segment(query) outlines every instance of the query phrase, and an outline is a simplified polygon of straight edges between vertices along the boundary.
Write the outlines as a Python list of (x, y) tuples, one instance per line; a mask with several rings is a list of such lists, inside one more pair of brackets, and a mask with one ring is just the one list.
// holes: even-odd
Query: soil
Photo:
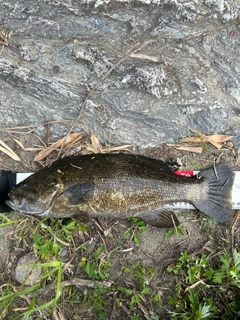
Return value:
[[(86, 231), (73, 231), (73, 239), (67, 248), (69, 255), (66, 261), (70, 263), (64, 273), (64, 281), (73, 277), (88, 279), (87, 275), (77, 266), (84, 254), (81, 249), (75, 249), (86, 243), (92, 251), (100, 246), (104, 246), (104, 260), (111, 260), (111, 270), (109, 280), (113, 282), (114, 286), (121, 286), (127, 288), (136, 288), (137, 283), (132, 274), (123, 272), (123, 267), (129, 267), (136, 263), (146, 268), (150, 267), (156, 270), (150, 287), (157, 292), (162, 302), (162, 307), (153, 306), (151, 302), (143, 299), (141, 305), (144, 311), (138, 319), (145, 319), (156, 314), (161, 319), (170, 319), (167, 311), (173, 308), (168, 303), (167, 297), (175, 294), (176, 281), (172, 274), (167, 273), (167, 267), (176, 262), (182, 252), (186, 251), (192, 256), (200, 254), (213, 255), (221, 251), (230, 252), (233, 247), (240, 251), (240, 221), (237, 221), (233, 229), (215, 224), (209, 224), (207, 218), (195, 210), (189, 210), (187, 215), (181, 215), (180, 210), (178, 214), (185, 235), (180, 236), (176, 234), (169, 238), (165, 235), (169, 231), (148, 226), (147, 230), (139, 233), (140, 242), (136, 243), (128, 237), (124, 237), (124, 233), (131, 225), (130, 221), (115, 221), (107, 219), (91, 220)], [(19, 286), (14, 277), (14, 272), (18, 259), (29, 252), (33, 252), (32, 243), (32, 231), (38, 222), (35, 218), (22, 216), (15, 213), (8, 213), (6, 217), (22, 220), (11, 227), (0, 227), (0, 234), (7, 236), (1, 240), (1, 252), (5, 252), (4, 259), (2, 256), (1, 275), (0, 280), (2, 285), (9, 283), (14, 286)], [(152, 157), (181, 162), (183, 169), (192, 169), (199, 170), (213, 165), (214, 161), (231, 162), (237, 171), (239, 170), (233, 145), (227, 143), (219, 150), (207, 144), (201, 154), (179, 151), (166, 145), (162, 145), (154, 149), (141, 150), (141, 153)], [(1, 139), (19, 155), (21, 162), (14, 161), (4, 153), (0, 153), (0, 169), (21, 172), (28, 172), (33, 171), (57, 157), (57, 152), (53, 153), (41, 163), (34, 163), (33, 159), (36, 152), (23, 150), (12, 138), (18, 139), (27, 148), (45, 147), (44, 143), (33, 131), (26, 133), (13, 131), (2, 134)], [(60, 301), (57, 305), (56, 311), (53, 315), (53, 319), (60, 319), (59, 314), (63, 315), (63, 319), (98, 319), (89, 303), (75, 305), (70, 298), (69, 290), (64, 289)], [(116, 293), (110, 291), (106, 295), (107, 303), (105, 309), (108, 319), (130, 319), (130, 315), (134, 315), (135, 310), (130, 310), (128, 298), (122, 298), (122, 303), (120, 307), (116, 305)], [(84, 137), (82, 141), (70, 149), (79, 150), (79, 153), (87, 153), (86, 148), (91, 142), (88, 136)], [(5, 315), (5, 319), (13, 319), (15, 313), (11, 310)], [(48, 301), (50, 294), (37, 297), (42, 301)], [(21, 227), (24, 223), (29, 227), (25, 228), (24, 235), (20, 235)], [(47, 314), (42, 310), (41, 319), (49, 319)], [(80, 296), (83, 292), (83, 288), (75, 288)], [(31, 319), (39, 319), (39, 313), (36, 317), (32, 316)], [(55, 221), (45, 222), (51, 226)], [(45, 141), (46, 145), (50, 137), (46, 137)], [(21, 307), (26, 307), (26, 301)]]

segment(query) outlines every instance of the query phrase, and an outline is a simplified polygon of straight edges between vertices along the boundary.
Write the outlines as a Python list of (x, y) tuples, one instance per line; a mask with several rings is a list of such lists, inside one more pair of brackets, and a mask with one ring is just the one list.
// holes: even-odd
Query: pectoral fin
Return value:
[(68, 204), (71, 205), (76, 205), (84, 201), (89, 200), (90, 197), (94, 190), (95, 185), (94, 184), (94, 183), (80, 183), (71, 187), (62, 193), (62, 197), (63, 196), (69, 200)]
[(87, 224), (89, 221), (89, 215), (85, 212), (80, 212), (73, 214), (71, 217), (81, 223), (83, 223)]
[(171, 228), (179, 225), (179, 221), (174, 212), (164, 209), (163, 209), (159, 211), (156, 211), (146, 214), (141, 215), (140, 218), (144, 220), (147, 223), (152, 226), (160, 228)]

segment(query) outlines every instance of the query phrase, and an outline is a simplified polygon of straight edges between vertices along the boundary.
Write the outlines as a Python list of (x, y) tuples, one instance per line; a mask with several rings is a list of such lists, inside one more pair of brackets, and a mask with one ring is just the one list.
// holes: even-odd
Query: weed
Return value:
[[(221, 315), (221, 319), (237, 319), (240, 315), (240, 304), (237, 298), (234, 297), (234, 288), (240, 288), (240, 254), (234, 249), (231, 256), (226, 252), (218, 256), (217, 264), (215, 267), (211, 266), (211, 261), (203, 254), (199, 257), (193, 258), (186, 252), (181, 253), (180, 257), (176, 264), (168, 267), (168, 272), (173, 273), (178, 276), (175, 295), (170, 297), (169, 298), (169, 304), (175, 305), (176, 311), (169, 311), (172, 320), (179, 319), (212, 319), (213, 317)], [(180, 275), (183, 280), (178, 280)]]
[(99, 319), (106, 319), (106, 315), (105, 308), (107, 304), (106, 293), (107, 295), (108, 290), (104, 288), (101, 288), (97, 287), (94, 289), (89, 289), (85, 288), (80, 295), (80, 300), (83, 305), (84, 308), (89, 310), (89, 314), (92, 314), (92, 308)]
[(71, 220), (68, 224), (64, 225), (60, 221), (56, 221), (55, 224), (51, 227), (45, 224), (46, 219), (41, 220), (33, 230), (32, 228), (33, 238), (33, 246), (36, 251), (41, 258), (42, 259), (50, 259), (54, 257), (57, 257), (63, 246), (70, 243), (72, 239), (72, 231), (78, 229), (82, 231), (86, 231), (86, 226), (82, 224), (78, 224), (75, 220)]
[(8, 311), (9, 307), (10, 307), (14, 300), (28, 294), (36, 292), (41, 287), (41, 283), (47, 278), (51, 276), (56, 277), (57, 284), (56, 293), (54, 298), (48, 302), (40, 306), (36, 306), (36, 296), (35, 294), (27, 309), (23, 314), (21, 320), (27, 320), (32, 313), (35, 312), (40, 311), (44, 309), (50, 308), (55, 306), (61, 295), (62, 290), (61, 286), (62, 268), (62, 262), (52, 262), (50, 263), (37, 264), (33, 267), (42, 267), (44, 271), (41, 280), (41, 282), (34, 285), (26, 288), (21, 288), (24, 286), (20, 286), (16, 292), (13, 292), (11, 288), (9, 287), (4, 291), (2, 297), (0, 297), (0, 308), (1, 312), (0, 316), (1, 320)]
[(156, 271), (152, 267), (147, 268), (142, 265), (136, 263), (128, 267), (121, 267), (125, 273), (133, 273), (135, 280), (136, 278), (137, 286), (133, 288), (128, 288), (120, 286), (117, 289), (119, 296), (116, 300), (117, 305), (120, 306), (123, 299), (127, 298), (130, 310), (134, 310), (135, 314), (130, 316), (130, 319), (138, 319), (142, 314), (142, 309), (143, 309), (141, 304), (147, 301), (149, 301), (159, 307), (161, 306), (161, 301), (157, 291), (156, 293), (150, 285), (150, 281), (151, 282)]
[[(0, 286), (0, 318), (4, 317), (27, 320), (28, 318), (49, 319), (53, 317), (53, 313), (67, 301), (73, 308), (69, 308), (69, 319), (84, 313), (88, 319), (92, 318), (105, 319), (109, 318), (109, 312), (115, 308), (117, 313), (127, 308), (128, 312), (128, 319), (133, 320), (145, 319), (150, 320), (157, 320), (162, 319), (158, 313), (162, 305), (161, 297), (162, 293), (155, 282), (156, 270), (138, 263), (135, 263), (122, 267), (124, 283), (113, 285), (108, 289), (98, 286), (100, 281), (110, 280), (111, 261), (105, 253), (105, 246), (110, 245), (104, 242), (104, 246), (99, 244), (93, 249), (92, 245), (74, 246), (73, 230), (85, 231), (86, 226), (81, 225), (72, 220), (65, 224), (60, 221), (48, 221), (44, 219), (37, 223), (33, 220), (25, 219), (21, 226), (25, 229), (16, 231), (28, 249), (32, 247), (42, 262), (35, 265), (42, 268), (41, 282), (28, 287), (23, 285), (15, 286), (8, 282)], [(168, 300), (174, 309), (169, 312), (171, 319), (191, 319), (195, 320), (219, 318), (224, 319), (238, 319), (240, 315), (240, 304), (238, 296), (240, 291), (240, 257), (238, 251), (234, 250), (231, 254), (225, 252), (210, 258), (203, 255), (194, 258), (186, 252), (182, 253), (176, 264), (168, 266), (168, 272), (176, 277), (176, 290)], [(75, 255), (79, 262), (77, 270), (81, 269), (81, 273), (95, 284), (94, 288), (70, 286), (61, 288), (61, 281), (67, 280), (73, 269), (69, 268), (69, 273), (64, 271), (68, 269), (68, 262), (64, 267), (60, 259), (61, 249), (71, 244), (72, 253), (76, 247), (78, 251)], [(146, 230), (144, 222), (134, 218), (131, 226), (124, 234), (136, 243), (140, 241), (139, 233)], [(177, 229), (172, 229), (168, 236), (175, 233), (182, 235), (183, 231), (180, 225)], [(3, 225), (17, 222), (0, 216)], [(33, 237), (25, 237), (29, 229)], [(92, 234), (88, 230), (87, 238), (92, 239)], [(59, 303), (60, 297), (64, 297), (64, 302)], [(113, 303), (114, 307), (109, 304)]]
[[(29, 300), (29, 306), (22, 310), (20, 319), (27, 320), (32, 313), (37, 313), (47, 309), (49, 311), (54, 309), (62, 293), (61, 283), (62, 277), (62, 263), (59, 257), (62, 247), (72, 240), (72, 231), (78, 229), (83, 230), (84, 226), (76, 223), (75, 221), (71, 221), (69, 224), (62, 226), (60, 222), (58, 221), (51, 227), (45, 224), (46, 219), (42, 219), (34, 228), (30, 224), (30, 229), (33, 235), (32, 239), (34, 243), (32, 245), (37, 255), (41, 258), (42, 262), (28, 267), (32, 269), (37, 267), (41, 267), (42, 271), (39, 284), (38, 283), (26, 288), (24, 286), (25, 280), (22, 285), (12, 287), (9, 283), (1, 287), (0, 308), (0, 317), (1, 319), (13, 309), (12, 305), (18, 305), (17, 301), (20, 300), (27, 295), (33, 296), (32, 301)], [(37, 293), (40, 288), (44, 287), (50, 283), (54, 286), (53, 295), (49, 295), (49, 301), (41, 303), (37, 300)], [(19, 232), (19, 235), (25, 245), (29, 247), (26, 241), (25, 235), (26, 229), (27, 231), (26, 220)], [(1, 219), (3, 222), (0, 226), (17, 222), (20, 221), (13, 221), (1, 214)], [(16, 310), (15, 315), (18, 313)]]
[(8, 217), (1, 213), (0, 214), (0, 227), (2, 227), (12, 224), (21, 222), (23, 220), (12, 220), (8, 218)]
[(137, 243), (141, 242), (140, 241), (140, 237), (138, 233), (141, 232), (145, 231), (147, 230), (147, 226), (144, 221), (137, 219), (139, 218), (132, 217), (128, 219), (131, 223), (131, 227), (130, 227), (125, 231), (124, 236), (125, 237), (130, 237), (130, 240), (132, 240)]
[[(84, 269), (90, 279), (95, 280), (105, 280), (109, 278), (110, 274), (110, 269), (111, 265), (109, 260), (104, 260), (105, 255), (104, 254), (104, 248), (103, 246), (99, 246), (96, 250), (87, 257), (88, 256), (83, 256), (79, 264), (78, 264), (80, 268)], [(83, 247), (83, 251), (84, 249), (88, 254), (88, 247)]]
[(202, 214), (201, 215), (202, 225), (202, 229), (209, 235), (213, 234), (212, 233), (211, 226), (216, 224), (216, 220), (208, 217)]
[[(95, 251), (89, 254), (89, 250), (87, 246), (83, 246), (82, 248), (85, 253), (82, 258), (79, 264), (78, 263), (79, 267), (85, 271), (90, 279), (95, 280), (106, 280), (109, 278), (111, 265), (110, 260), (105, 260), (104, 246), (97, 247)], [(96, 286), (94, 290), (86, 289), (82, 292), (81, 297), (82, 300), (89, 303), (95, 312), (99, 319), (106, 319), (105, 307), (107, 303), (106, 294), (108, 290), (104, 288), (100, 288)]]
[(166, 237), (169, 238), (175, 235), (176, 234), (179, 236), (183, 236), (185, 235), (184, 230), (183, 230), (181, 225), (180, 225), (175, 228), (173, 228), (167, 231), (169, 232), (166, 233)]

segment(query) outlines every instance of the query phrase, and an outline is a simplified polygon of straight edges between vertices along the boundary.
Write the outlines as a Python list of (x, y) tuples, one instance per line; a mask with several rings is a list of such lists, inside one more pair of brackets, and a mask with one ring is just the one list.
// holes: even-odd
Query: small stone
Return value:
[(59, 255), (62, 262), (65, 263), (69, 260), (69, 251), (67, 247), (63, 247)]
[(39, 282), (40, 282), (40, 277), (42, 269), (41, 267), (35, 267), (34, 265), (38, 263), (38, 257), (31, 253), (21, 257), (18, 261), (15, 271), (15, 280), (22, 284), (23, 283), (26, 285), (33, 285)]

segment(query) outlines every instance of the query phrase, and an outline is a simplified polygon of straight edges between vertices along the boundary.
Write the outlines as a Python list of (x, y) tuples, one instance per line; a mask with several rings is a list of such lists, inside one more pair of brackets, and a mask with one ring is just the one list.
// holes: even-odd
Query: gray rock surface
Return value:
[(15, 280), (22, 284), (23, 283), (26, 285), (33, 285), (40, 282), (40, 276), (42, 271), (42, 267), (37, 267), (33, 266), (38, 262), (38, 257), (31, 253), (30, 253), (21, 257), (18, 261), (15, 271)]
[[(74, 130), (92, 132), (103, 142), (118, 144), (130, 143), (142, 147), (153, 147), (163, 142), (170, 142), (189, 134), (189, 128), (196, 129), (208, 135), (215, 132), (235, 135), (234, 143), (238, 145), (240, 134), (239, 120), (240, 104), (240, 88), (239, 84), (240, 66), (239, 2), (234, 0), (177, 1), (171, 0), (127, 0), (33, 1), (9, 1), (0, 2), (0, 26), (8, 32), (13, 31), (12, 41), (20, 46), (17, 51), (5, 46), (0, 57), (0, 127), (10, 127), (33, 124), (57, 120), (68, 120), (69, 122), (51, 125), (51, 137), (59, 138), (66, 134), (77, 117), (82, 103), (90, 89), (94, 87), (109, 69), (131, 48), (137, 43), (143, 43), (159, 36), (157, 41), (150, 43), (117, 66), (104, 82), (100, 81), (96, 91), (91, 95)], [(43, 134), (40, 127), (38, 133)]]

